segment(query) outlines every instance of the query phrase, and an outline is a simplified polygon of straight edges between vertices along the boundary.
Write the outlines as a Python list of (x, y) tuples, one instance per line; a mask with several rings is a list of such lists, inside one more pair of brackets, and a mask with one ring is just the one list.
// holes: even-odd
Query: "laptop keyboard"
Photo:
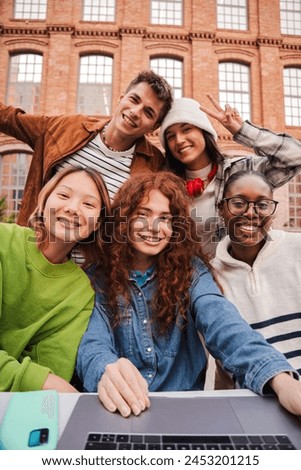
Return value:
[(85, 450), (183, 450), (294, 450), (295, 448), (289, 439), (286, 435), (209, 435), (164, 435), (154, 434), (150, 435), (132, 434), (90, 433), (85, 446)]

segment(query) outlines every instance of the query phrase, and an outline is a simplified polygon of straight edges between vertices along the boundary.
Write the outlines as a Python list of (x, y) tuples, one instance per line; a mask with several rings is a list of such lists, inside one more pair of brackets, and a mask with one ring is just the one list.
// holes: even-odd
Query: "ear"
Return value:
[(123, 93), (120, 95), (119, 96), (117, 102), (118, 105), (123, 98), (124, 98), (125, 94)]
[(224, 201), (221, 200), (218, 204), (218, 209), (220, 217), (223, 218), (223, 217)]

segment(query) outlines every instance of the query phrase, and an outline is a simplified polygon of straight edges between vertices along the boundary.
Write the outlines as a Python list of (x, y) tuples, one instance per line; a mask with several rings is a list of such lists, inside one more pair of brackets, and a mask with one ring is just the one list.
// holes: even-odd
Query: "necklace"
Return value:
[(106, 124), (103, 129), (101, 134), (102, 140), (106, 147), (111, 151), (117, 153), (122, 153), (125, 151), (123, 150), (117, 150), (113, 148), (107, 143), (106, 139), (105, 134), (108, 124)]
[(215, 162), (210, 172), (207, 177), (207, 178), (203, 179), (199, 177), (191, 180), (186, 183), (187, 192), (188, 192), (190, 196), (195, 197), (197, 197), (201, 195), (208, 184), (212, 181), (215, 176), (217, 172), (217, 165)]

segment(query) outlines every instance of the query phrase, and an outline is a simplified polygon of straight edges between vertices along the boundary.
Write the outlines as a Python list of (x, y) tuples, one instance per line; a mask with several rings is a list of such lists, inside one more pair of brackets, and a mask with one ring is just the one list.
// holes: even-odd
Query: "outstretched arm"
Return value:
[(276, 394), (281, 405), (292, 414), (296, 415), (301, 417), (301, 383), (295, 379), (290, 375), (285, 373), (278, 374), (270, 380), (269, 384)]
[(228, 104), (226, 104), (224, 110), (220, 105), (213, 97), (212, 95), (208, 94), (207, 95), (208, 98), (213, 105), (215, 109), (215, 111), (201, 105), (200, 109), (207, 114), (218, 121), (228, 130), (234, 135), (239, 131), (243, 123), (243, 120), (239, 114), (237, 109), (232, 107)]

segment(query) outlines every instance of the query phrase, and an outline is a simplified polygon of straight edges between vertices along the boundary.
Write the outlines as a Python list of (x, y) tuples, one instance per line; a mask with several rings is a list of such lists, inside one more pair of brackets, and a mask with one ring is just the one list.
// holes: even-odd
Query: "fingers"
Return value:
[(217, 100), (210, 94), (207, 94), (207, 97), (209, 100), (213, 105), (219, 112), (223, 112), (224, 111)]
[(204, 112), (209, 116), (213, 117), (215, 119), (220, 120), (220, 113), (218, 113), (202, 105), (200, 105), (200, 109)]
[(108, 410), (112, 412), (118, 410), (122, 416), (127, 417), (132, 413), (138, 415), (144, 410), (150, 406), (150, 402), (148, 396), (148, 388), (147, 383), (138, 370), (131, 362), (124, 358), (120, 358), (116, 363), (108, 365), (98, 385), (98, 391), (99, 399)]

